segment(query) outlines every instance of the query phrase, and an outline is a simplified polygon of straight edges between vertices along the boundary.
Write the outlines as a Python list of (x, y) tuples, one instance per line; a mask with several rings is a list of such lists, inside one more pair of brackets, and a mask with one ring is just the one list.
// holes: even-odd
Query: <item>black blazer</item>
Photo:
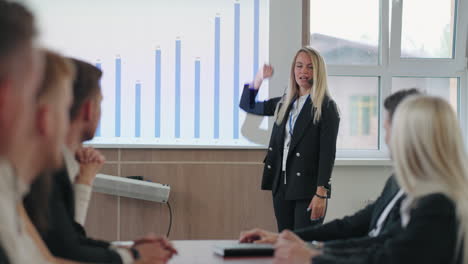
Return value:
[(112, 263), (121, 264), (122, 262), (119, 254), (113, 250), (109, 249), (110, 244), (108, 242), (90, 239), (86, 237), (86, 233), (81, 225), (75, 222), (74, 217), (74, 195), (73, 188), (66, 169), (62, 169), (53, 176), (53, 188), (51, 196), (49, 212), (49, 227), (47, 232), (43, 236), (44, 241), (53, 255), (58, 257), (81, 262), (106, 263)]
[[(331, 188), (330, 179), (335, 160), (337, 136), (340, 118), (336, 104), (331, 98), (326, 97), (323, 102), (321, 110), (322, 112), (320, 121), (315, 124), (313, 123), (312, 102), (310, 98), (307, 99), (297, 119), (294, 127), (287, 159), (287, 168), (286, 173), (289, 185), (285, 195), (286, 200), (294, 200), (312, 198), (316, 191), (316, 186), (323, 186), (330, 190)], [(282, 168), (283, 150), (285, 135), (285, 127), (291, 104), (281, 125), (274, 124), (267, 153), (264, 162), (264, 169), (261, 189), (265, 190), (272, 190), (274, 195), (278, 189)], [(258, 90), (251, 89), (245, 84), (240, 103), (240, 108), (249, 113), (266, 116), (273, 116), (276, 108), (281, 99), (280, 97), (273, 98), (262, 102), (256, 102), (255, 100)]]
[(333, 249), (328, 251), (326, 246), (323, 255), (313, 258), (312, 263), (317, 264), (369, 264), (373, 263), (378, 264), (411, 264), (415, 263), (436, 264), (443, 264), (462, 263), (462, 252), (456, 253), (457, 229), (457, 220), (454, 203), (449, 198), (442, 194), (432, 194), (420, 198), (410, 213), (411, 218), (407, 226), (392, 236), (378, 243), (346, 252), (341, 252)]
[[(332, 221), (324, 225), (295, 230), (295, 233), (304, 240), (309, 241), (315, 240), (322, 241), (341, 240), (355, 238), (367, 237), (369, 232), (375, 228), (379, 217), (390, 201), (392, 200), (399, 190), (399, 187), (393, 175), (387, 181), (381, 194), (375, 201), (353, 215)], [(380, 235), (391, 232), (392, 230), (397, 231), (400, 224), (399, 208), (394, 207), (390, 214), (394, 215), (393, 219), (387, 219), (382, 228)], [(352, 241), (347, 242), (352, 243)]]
[(10, 263), (8, 258), (5, 252), (5, 251), (1, 245), (0, 246), (0, 264), (8, 264)]

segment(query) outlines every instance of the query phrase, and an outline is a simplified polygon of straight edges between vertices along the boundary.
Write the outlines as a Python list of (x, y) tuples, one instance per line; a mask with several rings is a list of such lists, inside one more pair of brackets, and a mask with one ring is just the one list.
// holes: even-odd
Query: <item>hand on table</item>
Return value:
[(254, 243), (269, 244), (275, 244), (278, 238), (278, 234), (257, 228), (252, 230), (241, 232), (241, 234), (239, 240), (240, 243)]
[(273, 264), (310, 264), (313, 257), (321, 254), (321, 252), (313, 249), (309, 248), (307, 244), (296, 235), (290, 231), (286, 230), (279, 235), (278, 240), (275, 245), (275, 252), (274, 257)]
[(166, 238), (153, 236), (155, 237), (146, 237), (143, 239), (136, 241), (133, 247), (140, 253), (140, 259), (136, 262), (139, 264), (163, 264), (168, 262), (177, 252), (173, 246)]
[(171, 256), (178, 253), (174, 246), (173, 245), (166, 237), (158, 236), (157, 236), (153, 234), (146, 235), (146, 236), (136, 240), (134, 240), (134, 247), (142, 244), (155, 242), (161, 244), (161, 246), (165, 249), (170, 251), (171, 252)]

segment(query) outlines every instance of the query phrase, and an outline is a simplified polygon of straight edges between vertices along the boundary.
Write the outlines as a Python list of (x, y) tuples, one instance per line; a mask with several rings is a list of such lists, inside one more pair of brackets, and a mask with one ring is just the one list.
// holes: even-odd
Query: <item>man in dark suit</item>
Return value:
[[(402, 200), (403, 196), (400, 192), (395, 179), (392, 175), (387, 181), (383, 190), (379, 198), (365, 208), (350, 216), (335, 220), (321, 226), (295, 230), (295, 233), (302, 239), (308, 241), (331, 241), (328, 243), (319, 243), (319, 246), (340, 248), (353, 247), (364, 247), (371, 243), (374, 243), (386, 236), (390, 236), (400, 230), (400, 220), (398, 203)], [(387, 114), (384, 126), (386, 130), (386, 143), (390, 138), (390, 126), (393, 115), (399, 103), (408, 96), (420, 93), (415, 89), (410, 89), (397, 92), (386, 98), (384, 104)], [(263, 230), (255, 229), (250, 231), (242, 233), (240, 239), (241, 242), (271, 243), (276, 243), (279, 234), (270, 232)]]
[[(53, 183), (49, 206), (49, 219), (48, 229), (41, 235), (49, 248), (53, 255), (63, 258), (82, 262), (103, 263), (166, 263), (175, 252), (172, 246), (166, 239), (150, 236), (136, 242), (132, 248), (121, 248), (111, 246), (109, 242), (96, 240), (88, 238), (83, 227), (76, 219), (77, 207), (81, 206), (79, 203), (75, 205), (76, 188), (73, 184), (77, 182), (91, 189), (93, 178), (103, 163), (98, 160), (95, 165), (87, 168), (92, 172), (87, 171), (87, 176), (83, 177), (84, 171), (76, 161), (74, 155), (75, 151), (81, 147), (82, 142), (92, 139), (100, 118), (100, 105), (102, 98), (99, 82), (102, 74), (100, 70), (92, 65), (78, 60), (73, 60), (77, 70), (76, 79), (74, 83), (74, 99), (71, 109), (70, 118), (71, 122), (64, 153), (66, 167), (53, 174)], [(86, 202), (85, 211), (88, 206)]]

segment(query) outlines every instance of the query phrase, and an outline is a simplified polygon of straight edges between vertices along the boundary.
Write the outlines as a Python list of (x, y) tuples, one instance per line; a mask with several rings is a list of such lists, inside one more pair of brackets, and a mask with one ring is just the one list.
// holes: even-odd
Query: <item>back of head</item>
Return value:
[(100, 80), (102, 76), (102, 71), (98, 68), (90, 64), (80, 60), (76, 59), (71, 59), (75, 66), (76, 70), (76, 75), (75, 80), (73, 86), (73, 92), (74, 98), (70, 113), (71, 120), (75, 120), (78, 114), (80, 109), (85, 101), (92, 98), (100, 93)]
[(409, 96), (414, 95), (420, 95), (421, 93), (415, 88), (412, 88), (408, 89), (400, 90), (394, 93), (387, 97), (384, 101), (384, 107), (385, 109), (388, 113), (390, 121), (391, 121), (398, 105), (405, 99)]
[(426, 194), (420, 189), (421, 183), (431, 183), (436, 184), (441, 192), (445, 192), (450, 188), (454, 181), (465, 181), (465, 154), (461, 132), (456, 115), (449, 103), (439, 97), (423, 96), (416, 96), (403, 101), (395, 112), (392, 131), (391, 148), (397, 174), (403, 187), (407, 192), (416, 194)]
[(397, 108), (393, 120), (391, 147), (397, 179), (400, 185), (408, 194), (416, 198), (433, 193), (443, 193), (454, 202), (459, 224), (458, 250), (463, 244), (464, 264), (468, 259), (468, 192), (467, 169), (466, 164), (467, 160), (460, 128), (456, 114), (448, 102), (440, 98), (428, 96), (416, 96), (407, 99)]
[(0, 31), (2, 35), (0, 38), (0, 81), (10, 68), (13, 61), (13, 57), (23, 52), (25, 48), (31, 45), (36, 34), (33, 15), (23, 6), (21, 4), (3, 0), (0, 0)]

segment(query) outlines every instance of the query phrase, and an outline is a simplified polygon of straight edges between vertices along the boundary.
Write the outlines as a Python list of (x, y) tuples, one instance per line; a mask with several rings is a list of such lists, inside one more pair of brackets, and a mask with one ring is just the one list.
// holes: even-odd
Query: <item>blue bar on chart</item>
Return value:
[(253, 78), (255, 78), (255, 76), (259, 68), (259, 27), (260, 21), (259, 23), (260, 15), (260, 5), (259, 0), (254, 0), (254, 43), (253, 72)]
[(218, 15), (215, 19), (215, 49), (214, 53), (215, 57), (214, 66), (214, 118), (214, 138), (217, 139), (219, 138), (219, 113), (220, 109), (219, 105), (220, 97), (220, 25), (221, 21)]
[(161, 51), (158, 46), (156, 50), (155, 55), (155, 131), (154, 136), (157, 138), (161, 137), (160, 136), (160, 131), (161, 109)]
[[(96, 137), (101, 137), (101, 121), (99, 121), (95, 134)], [(98, 60), (95, 65), (98, 69), (102, 70), (102, 63)], [(100, 87), (101, 85), (101, 80), (100, 82)], [(102, 90), (102, 87), (101, 88)]]
[(115, 61), (115, 137), (120, 137), (121, 135), (121, 58), (118, 56)]
[(234, 6), (235, 11), (234, 20), (234, 80), (233, 111), (233, 138), (238, 140), (239, 136), (239, 95), (240, 83), (239, 79), (240, 71), (240, 3), (236, 2)]
[(141, 83), (137, 82), (135, 86), (135, 137), (141, 137)]
[(178, 37), (176, 40), (175, 59), (175, 138), (180, 138), (180, 120), (181, 114), (180, 112), (181, 108), (180, 104), (181, 90), (181, 41)]
[(201, 65), (200, 60), (198, 57), (195, 61), (195, 80), (194, 87), (195, 91), (194, 96), (195, 101), (194, 108), (195, 108), (194, 115), (195, 124), (194, 129), (194, 137), (198, 139), (199, 137), (200, 139), (200, 71)]

